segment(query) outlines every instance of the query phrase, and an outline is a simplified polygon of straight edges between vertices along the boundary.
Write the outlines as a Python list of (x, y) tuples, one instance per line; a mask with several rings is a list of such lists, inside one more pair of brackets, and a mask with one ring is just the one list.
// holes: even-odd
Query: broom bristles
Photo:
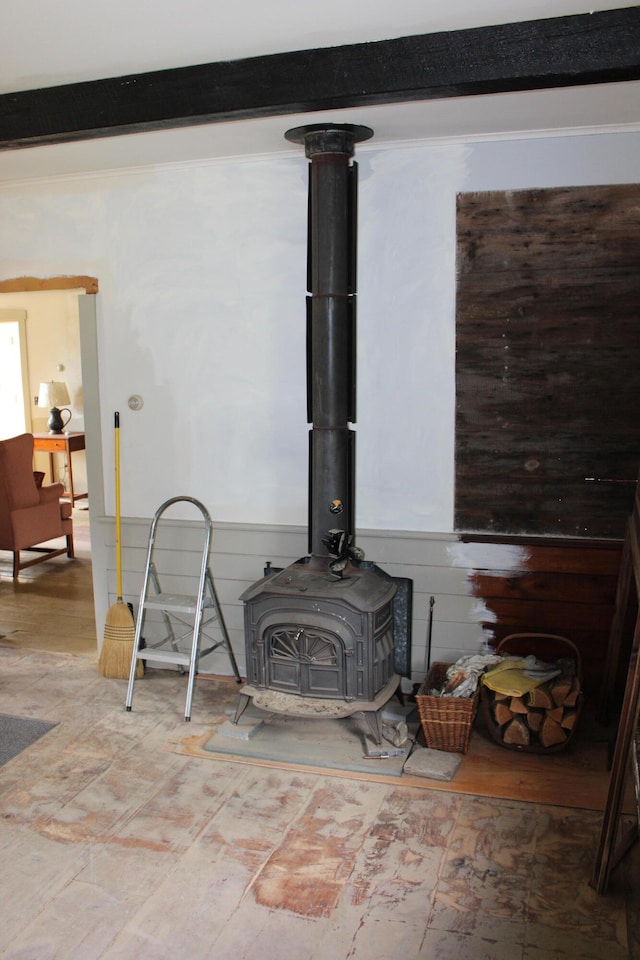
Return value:
[[(105, 622), (104, 636), (98, 664), (101, 674), (107, 678), (128, 679), (130, 672), (135, 643), (135, 626), (131, 612), (126, 604), (119, 597), (117, 601), (108, 611)], [(142, 661), (138, 661), (136, 668), (136, 679), (143, 676), (144, 666)]]

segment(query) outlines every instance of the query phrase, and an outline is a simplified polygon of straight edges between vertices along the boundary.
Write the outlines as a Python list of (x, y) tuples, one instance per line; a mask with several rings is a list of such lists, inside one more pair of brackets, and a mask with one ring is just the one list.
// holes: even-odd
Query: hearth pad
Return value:
[[(400, 777), (418, 729), (417, 717), (415, 722), (408, 722), (409, 738), (400, 754), (381, 759), (365, 756), (383, 750), (393, 754), (396, 748), (385, 740), (379, 745), (372, 739), (367, 721), (357, 714), (342, 718), (304, 718), (270, 713), (249, 706), (236, 726), (230, 719), (217, 730), (204, 746), (205, 752), (273, 762)], [(393, 706), (393, 719), (397, 720), (398, 707)]]

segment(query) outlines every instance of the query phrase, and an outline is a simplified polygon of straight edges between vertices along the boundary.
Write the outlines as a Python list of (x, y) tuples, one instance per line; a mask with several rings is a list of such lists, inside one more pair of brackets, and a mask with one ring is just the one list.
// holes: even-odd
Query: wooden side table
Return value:
[(54, 466), (54, 453), (62, 452), (66, 454), (69, 480), (69, 490), (64, 492), (63, 497), (70, 498), (72, 506), (77, 500), (88, 498), (88, 492), (78, 494), (74, 492), (72, 465), (72, 453), (85, 449), (85, 432), (71, 432), (62, 434), (40, 433), (34, 433), (34, 452), (47, 452), (49, 456), (49, 463), (51, 482), (55, 481)]

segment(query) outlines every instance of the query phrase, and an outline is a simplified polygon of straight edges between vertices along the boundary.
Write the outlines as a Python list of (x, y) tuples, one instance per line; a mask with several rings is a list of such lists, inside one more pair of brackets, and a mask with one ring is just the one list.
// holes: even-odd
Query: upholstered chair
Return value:
[[(74, 558), (72, 503), (60, 499), (65, 490), (61, 482), (39, 487), (33, 469), (33, 457), (34, 443), (32, 434), (23, 434), (0, 442), (0, 550), (12, 551), (13, 555), (13, 579), (17, 578), (20, 570), (66, 553), (69, 558)], [(65, 536), (67, 546), (62, 548), (54, 545), (38, 546)], [(34, 558), (21, 561), (20, 554), (23, 550), (34, 551), (39, 555)]]

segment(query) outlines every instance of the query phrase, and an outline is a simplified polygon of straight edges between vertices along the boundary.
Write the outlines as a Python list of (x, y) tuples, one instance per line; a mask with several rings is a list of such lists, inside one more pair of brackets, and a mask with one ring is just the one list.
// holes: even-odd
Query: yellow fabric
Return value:
[(521, 696), (533, 690), (544, 682), (546, 678), (534, 678), (526, 676), (524, 672), (525, 661), (508, 658), (484, 673), (482, 682), (493, 691), (506, 695), (517, 697)]

